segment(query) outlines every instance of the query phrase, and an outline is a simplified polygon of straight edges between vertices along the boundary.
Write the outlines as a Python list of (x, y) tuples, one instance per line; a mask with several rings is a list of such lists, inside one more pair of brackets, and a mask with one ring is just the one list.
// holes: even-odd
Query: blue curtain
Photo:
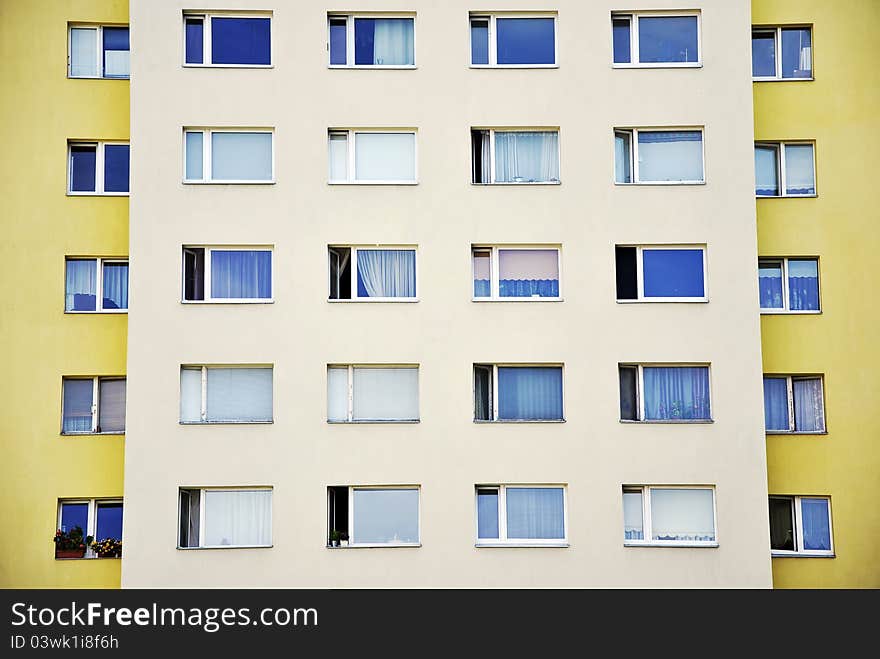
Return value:
[(780, 263), (768, 263), (770, 264), (759, 265), (759, 288), (760, 308), (765, 309), (783, 309), (783, 303), (782, 267)]
[(357, 251), (357, 281), (359, 297), (415, 297), (416, 287), (415, 262), (415, 250), (368, 250), (362, 249)]
[(790, 308), (793, 310), (819, 310), (818, 277), (789, 277), (789, 296)]
[(507, 539), (564, 539), (563, 488), (510, 488), (506, 489), (507, 511)]
[(804, 550), (831, 550), (828, 508), (828, 501), (824, 499), (801, 498), (801, 502)]
[(491, 297), (491, 284), (490, 280), (486, 279), (474, 279), (474, 297)]
[(128, 309), (128, 283), (129, 267), (127, 263), (105, 263), (103, 269), (103, 309)]
[(187, 19), (185, 22), (185, 61), (189, 64), (203, 64), (203, 54), (204, 48), (203, 44), (204, 20), (200, 18), (198, 19)]
[(495, 136), (495, 156), (496, 182), (518, 183), (529, 182), (559, 182), (558, 131), (496, 131)]
[(498, 411), (499, 419), (508, 420), (555, 420), (562, 419), (562, 369), (558, 367), (498, 367)]
[(213, 250), (211, 254), (211, 297), (216, 298), (249, 299), (268, 299), (272, 297), (271, 282), (271, 251), (231, 250)]
[(96, 311), (96, 260), (67, 260), (66, 265), (66, 290), (65, 311)]
[(212, 63), (217, 64), (244, 64), (267, 65), (271, 64), (271, 47), (270, 18), (213, 17), (211, 21), (211, 35)]
[(508, 64), (555, 64), (555, 26), (553, 18), (496, 18), (497, 44), (497, 63), (501, 65)]
[(558, 280), (545, 279), (501, 279), (499, 283), (499, 289), (500, 297), (559, 297), (559, 284)]
[(499, 539), (498, 503), (498, 492), (495, 490), (478, 490), (477, 495), (478, 517), (478, 538), (487, 539)]
[(794, 404), (795, 430), (809, 432), (824, 431), (824, 410), (821, 379), (816, 378), (793, 380), (792, 385)]
[(644, 379), (645, 419), (650, 420), (693, 419), (710, 419), (709, 376), (707, 367), (644, 367)]
[(780, 377), (763, 377), (764, 393), (765, 426), (766, 430), (789, 430), (788, 392), (786, 378)]

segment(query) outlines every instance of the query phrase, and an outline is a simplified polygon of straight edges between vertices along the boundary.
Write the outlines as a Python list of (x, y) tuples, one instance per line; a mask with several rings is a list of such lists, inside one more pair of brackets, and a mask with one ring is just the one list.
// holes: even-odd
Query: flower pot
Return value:
[(55, 559), (80, 559), (84, 557), (85, 553), (85, 549), (60, 549), (56, 548), (55, 555)]

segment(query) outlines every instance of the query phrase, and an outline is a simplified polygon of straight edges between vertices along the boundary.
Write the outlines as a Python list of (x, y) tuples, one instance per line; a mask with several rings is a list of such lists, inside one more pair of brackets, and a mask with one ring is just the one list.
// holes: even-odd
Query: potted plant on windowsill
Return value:
[(107, 538), (100, 541), (92, 542), (90, 546), (98, 558), (108, 558), (121, 557), (122, 549), (122, 545), (121, 541), (111, 538)]
[(345, 532), (340, 532), (340, 536), (339, 541), (340, 546), (345, 547), (349, 545), (349, 538), (347, 533)]
[(93, 538), (89, 536), (84, 537), (82, 528), (79, 526), (75, 526), (68, 532), (58, 529), (53, 539), (55, 546), (55, 559), (77, 558), (80, 559), (84, 557), (87, 546), (92, 542)]
[(331, 547), (338, 547), (340, 544), (341, 534), (337, 529), (331, 530), (329, 538)]

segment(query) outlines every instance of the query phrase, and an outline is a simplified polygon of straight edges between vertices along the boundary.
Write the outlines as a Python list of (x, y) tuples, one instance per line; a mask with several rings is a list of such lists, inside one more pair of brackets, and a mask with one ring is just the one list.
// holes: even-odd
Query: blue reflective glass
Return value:
[(790, 430), (787, 380), (783, 377), (763, 377), (764, 396), (765, 430)]
[(626, 19), (616, 19), (612, 21), (613, 29), (613, 59), (614, 63), (631, 63), (631, 27), (630, 20)]
[(819, 293), (818, 262), (813, 259), (789, 259), (788, 266), (789, 304), (791, 310), (819, 310)]
[(811, 33), (809, 28), (782, 29), (782, 78), (810, 78), (812, 74), (811, 41)]
[(70, 191), (94, 192), (96, 189), (96, 146), (71, 146), (70, 151)]
[(234, 250), (211, 250), (211, 297), (216, 298), (241, 299), (270, 299), (272, 294), (271, 283), (271, 251)]
[(130, 154), (129, 145), (111, 144), (106, 144), (104, 152), (104, 192), (129, 192), (129, 176)]
[(698, 249), (644, 249), (643, 254), (644, 297), (705, 297), (703, 269), (703, 251)]
[(105, 51), (110, 50), (130, 50), (129, 33), (129, 28), (125, 27), (103, 27), (103, 46)]
[(763, 309), (781, 309), (784, 307), (783, 298), (782, 264), (778, 262), (765, 262), (759, 264), (759, 291), (760, 307)]
[(558, 367), (498, 367), (498, 418), (504, 420), (562, 420), (562, 369)]
[(698, 62), (697, 16), (673, 17), (666, 17), (642, 17), (638, 18), (639, 34), (639, 59), (641, 63)]
[(752, 73), (753, 77), (776, 77), (776, 60), (775, 31), (772, 32), (755, 32), (752, 36)]
[(203, 39), (204, 23), (203, 19), (187, 19), (185, 22), (185, 59), (186, 63), (195, 64), (200, 64), (204, 63), (204, 52)]
[(555, 64), (555, 22), (553, 18), (497, 18), (496, 22), (497, 38), (497, 64)]
[(83, 536), (87, 535), (88, 521), (88, 503), (62, 503), (61, 524), (60, 529), (67, 533), (71, 532), (78, 525), (82, 530)]
[(709, 367), (647, 367), (643, 368), (644, 382), (645, 420), (710, 419)]
[(213, 17), (211, 21), (212, 25), (211, 41), (212, 63), (219, 64), (269, 65), (271, 61), (270, 32), (270, 18), (247, 18)]
[(805, 550), (831, 550), (830, 530), (827, 499), (807, 498), (801, 498), (803, 541)]
[(486, 19), (471, 20), (471, 38), (472, 64), (477, 65), (485, 65), (489, 64), (489, 21)]
[(564, 527), (564, 501), (562, 488), (516, 488), (510, 487), (506, 489), (507, 513), (507, 539), (561, 539), (565, 538)]
[(345, 19), (330, 19), (330, 65), (343, 65), (347, 64), (347, 23)]
[(121, 541), (122, 535), (123, 507), (123, 503), (98, 503), (96, 514), (96, 527), (95, 540), (99, 541), (109, 538)]
[(495, 539), (499, 538), (498, 502), (498, 494), (497, 490), (478, 490), (477, 495), (478, 521), (478, 538), (485, 539)]

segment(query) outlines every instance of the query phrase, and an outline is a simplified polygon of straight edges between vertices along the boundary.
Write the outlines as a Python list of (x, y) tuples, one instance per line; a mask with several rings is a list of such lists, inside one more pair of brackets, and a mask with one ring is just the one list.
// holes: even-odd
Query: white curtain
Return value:
[(775, 196), (779, 194), (778, 177), (778, 164), (777, 151), (776, 147), (760, 146), (755, 146), (755, 166), (756, 194), (759, 196)]
[(374, 65), (414, 65), (413, 28), (413, 20), (408, 18), (399, 18), (397, 19), (376, 19), (374, 26)]
[(379, 133), (355, 133), (355, 179), (359, 181), (415, 181), (415, 133)]
[(327, 415), (328, 421), (348, 421), (348, 367), (328, 367), (327, 379)]
[(815, 194), (815, 179), (813, 163), (813, 146), (809, 144), (803, 145), (785, 145), (785, 166), (786, 194)]
[(272, 177), (272, 133), (214, 132), (212, 136), (212, 180), (221, 180), (269, 181)]
[(97, 261), (93, 259), (85, 260), (67, 260), (66, 265), (66, 293), (65, 310), (70, 311), (96, 311), (96, 295)]
[(653, 540), (698, 541), (715, 541), (713, 492), (709, 489), (651, 488), (651, 523)]
[(103, 268), (103, 293), (102, 308), (107, 309), (128, 309), (128, 292), (129, 270), (128, 263), (104, 263)]
[(357, 421), (366, 420), (419, 420), (418, 374), (418, 368), (412, 367), (407, 368), (355, 367), (353, 375), (353, 419)]
[(792, 384), (794, 403), (795, 430), (803, 432), (822, 432), (825, 428), (823, 396), (821, 379), (817, 378), (809, 379), (793, 379)]
[(644, 539), (643, 528), (643, 501), (641, 492), (628, 492), (624, 491), (623, 496), (624, 530), (625, 540), (640, 540)]
[(329, 136), (329, 179), (331, 182), (348, 180), (348, 139), (347, 134), (337, 133), (331, 133)]
[(99, 427), (101, 432), (123, 432), (125, 428), (126, 404), (126, 379), (118, 380), (101, 380), (99, 384)]
[(70, 48), (70, 75), (74, 77), (91, 77), (98, 76), (97, 39), (97, 28), (72, 28), (70, 36), (71, 41)]
[(415, 297), (415, 250), (372, 250), (362, 249), (357, 251), (357, 274), (369, 297), (408, 298)]
[(185, 367), (181, 368), (180, 381), (180, 422), (201, 422), (202, 372), (201, 367)]
[(554, 182), (559, 180), (558, 144), (558, 133), (554, 131), (527, 131), (523, 132), (507, 131), (497, 131), (495, 135), (495, 182)]
[(223, 368), (211, 367), (207, 373), (207, 421), (255, 422), (260, 421), (271, 421), (273, 417), (272, 368)]
[(270, 545), (272, 541), (271, 508), (272, 504), (272, 490), (236, 491), (209, 491), (205, 491), (205, 518), (204, 522), (205, 534), (203, 546), (254, 545)]

